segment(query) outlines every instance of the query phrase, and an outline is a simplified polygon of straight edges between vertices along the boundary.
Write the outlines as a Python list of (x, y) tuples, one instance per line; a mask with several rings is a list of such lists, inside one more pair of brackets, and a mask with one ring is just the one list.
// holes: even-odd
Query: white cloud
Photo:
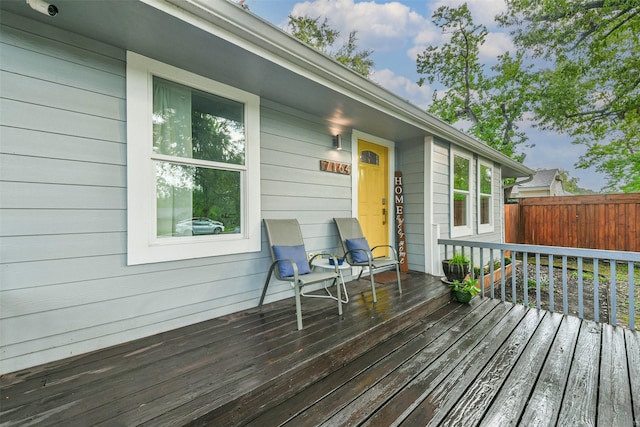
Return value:
[(505, 0), (440, 0), (433, 3), (429, 13), (431, 13), (442, 6), (456, 7), (466, 3), (472, 15), (475, 24), (482, 24), (490, 28), (495, 28), (497, 25), (494, 20), (495, 16), (506, 11), (507, 9)]
[(432, 90), (428, 85), (418, 86), (416, 82), (406, 77), (399, 75), (388, 69), (376, 70), (371, 77), (372, 81), (421, 108), (425, 110), (431, 102)]
[(512, 40), (507, 33), (494, 33), (490, 32), (487, 35), (485, 44), (480, 47), (479, 52), (481, 62), (495, 62), (498, 56), (508, 51), (515, 52), (515, 47)]
[(376, 3), (372, 1), (355, 3), (354, 0), (315, 0), (296, 4), (291, 11), (291, 15), (307, 15), (311, 17), (326, 17), (330, 26), (340, 31), (342, 35), (346, 37), (350, 31), (357, 31), (358, 47), (365, 49), (371, 49), (380, 52), (402, 48), (408, 40), (418, 35), (430, 22), (418, 13), (412, 10), (407, 6), (398, 2)]

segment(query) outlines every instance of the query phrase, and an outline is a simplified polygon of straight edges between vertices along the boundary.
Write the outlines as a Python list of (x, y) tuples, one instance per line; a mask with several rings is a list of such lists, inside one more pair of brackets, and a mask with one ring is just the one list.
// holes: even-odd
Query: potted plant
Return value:
[(456, 280), (463, 281), (470, 271), (470, 260), (462, 253), (460, 254), (454, 253), (453, 257), (442, 261), (442, 265), (446, 278), (448, 282), (453, 282)]
[(480, 292), (478, 285), (478, 279), (473, 279), (467, 278), (462, 281), (456, 280), (449, 286), (452, 288), (455, 297), (458, 302), (465, 303), (469, 303), (472, 298)]
[[(503, 275), (506, 277), (511, 274), (512, 270), (512, 261), (510, 257), (505, 257), (505, 266), (501, 265), (500, 260), (494, 260), (494, 269), (493, 276), (490, 275), (490, 269), (489, 265), (484, 266), (482, 270), (478, 266), (474, 267), (474, 277), (479, 278), (483, 275), (483, 282), (485, 290), (490, 289), (491, 283), (492, 281), (496, 282), (500, 281)], [(481, 271), (483, 271), (482, 275)]]

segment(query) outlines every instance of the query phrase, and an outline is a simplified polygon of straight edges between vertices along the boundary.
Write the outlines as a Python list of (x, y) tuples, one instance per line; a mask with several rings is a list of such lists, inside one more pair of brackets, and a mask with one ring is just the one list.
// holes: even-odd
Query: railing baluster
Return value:
[[(505, 292), (506, 272), (505, 257), (505, 253), (504, 249), (501, 249), (500, 253), (501, 259), (501, 267), (502, 271), (501, 280), (501, 299), (504, 303), (505, 299)], [(512, 269), (513, 271), (513, 267), (512, 265)]]
[(527, 308), (528, 306), (528, 252), (524, 251), (522, 256), (523, 260), (523, 290), (524, 294), (523, 299), (523, 303)]
[(484, 251), (480, 250), (480, 260), (479, 277), (479, 281), (481, 289), (481, 295), (484, 299), (485, 296), (484, 277), (484, 267), (483, 269), (484, 261), (483, 252)]
[(549, 268), (549, 307), (551, 312), (553, 313), (554, 311), (554, 264), (553, 255), (549, 254), (548, 258)]
[(616, 292), (617, 270), (617, 264), (616, 260), (610, 260), (610, 313), (611, 311), (610, 320), (610, 324), (616, 326), (617, 324), (617, 313)]
[(583, 261), (582, 257), (578, 257), (577, 261), (578, 263), (578, 316), (581, 320), (584, 318), (583, 311)]
[(517, 303), (516, 294), (517, 296), (517, 288), (516, 284), (517, 282), (516, 277), (517, 271), (516, 264), (517, 256), (517, 252), (513, 251), (512, 250), (511, 256), (512, 254), (512, 264), (514, 264), (512, 268), (512, 278), (511, 282), (512, 290), (512, 303), (515, 304)]
[(493, 249), (490, 249), (489, 254), (489, 263), (490, 267), (489, 271), (490, 279), (490, 292), (491, 298), (495, 298), (494, 287), (495, 276), (494, 269), (494, 258)]
[(562, 271), (563, 293), (563, 314), (566, 315), (568, 314), (568, 309), (567, 286), (567, 280), (568, 282), (567, 273), (567, 256), (563, 254), (562, 259)]
[(634, 266), (634, 262), (628, 262), (628, 266), (629, 284), (628, 283), (629, 291), (629, 327), (631, 330), (635, 330), (635, 304), (634, 300), (635, 296), (634, 284), (634, 273), (635, 275)]
[(538, 310), (541, 309), (541, 283), (540, 276), (541, 278), (540, 269), (540, 253), (536, 253), (535, 255), (536, 263), (536, 301), (537, 299), (536, 307)]
[[(568, 297), (569, 291), (573, 292), (577, 290), (578, 299), (577, 308), (571, 305), (571, 309), (576, 311), (577, 317), (591, 319), (597, 322), (607, 321), (611, 324), (617, 326), (617, 266), (624, 270), (623, 264), (627, 262), (628, 280), (628, 296), (626, 290), (621, 293), (623, 300), (624, 318), (620, 325), (636, 330), (636, 307), (638, 306), (635, 288), (636, 284), (634, 275), (640, 263), (640, 254), (632, 252), (592, 249), (482, 242), (448, 239), (438, 239), (438, 244), (445, 247), (438, 253), (448, 255), (452, 246), (454, 253), (462, 254), (470, 258), (475, 266), (474, 259), (480, 259), (481, 274), (476, 273), (472, 270), (472, 277), (481, 279), (481, 293), (483, 297), (488, 296), (484, 284), (484, 279), (491, 280), (490, 289), (490, 296), (496, 299), (496, 250), (500, 251), (499, 257), (500, 267), (505, 268), (505, 256), (509, 251), (515, 263), (520, 252), (522, 273), (517, 267), (512, 266), (511, 279), (512, 303), (530, 306), (528, 290), (533, 280), (533, 269), (529, 272), (529, 255), (535, 263), (536, 308), (541, 309), (543, 294), (548, 291), (549, 296), (548, 307), (550, 312), (556, 312), (555, 288), (560, 286), (555, 277), (555, 259), (562, 259), (562, 265), (557, 266), (561, 269), (562, 293), (562, 313), (568, 316), (570, 302)], [(600, 302), (600, 259), (605, 270), (608, 259), (609, 265), (610, 279), (607, 284), (610, 288), (601, 295), (609, 300), (609, 319), (600, 315), (603, 308)], [(593, 318), (591, 312), (585, 313), (585, 290), (593, 282)], [(577, 267), (576, 277), (577, 289), (570, 288), (569, 280), (573, 280), (573, 271), (570, 278), (568, 272), (568, 258), (576, 259)], [(507, 276), (502, 274), (500, 280), (501, 301), (506, 301)], [(548, 256), (548, 282), (543, 284), (542, 255)], [(518, 296), (518, 284), (519, 279), (523, 281), (523, 295), (521, 300)], [(593, 263), (593, 269), (585, 270), (585, 260)], [(484, 263), (488, 256), (490, 262)], [(487, 272), (483, 269), (488, 264)], [(627, 319), (627, 308), (630, 314)], [(627, 278), (625, 274), (625, 287)]]
[(598, 323), (600, 322), (600, 318), (599, 313), (600, 315), (599, 296), (599, 276), (598, 272), (599, 268), (599, 259), (593, 259), (594, 291), (594, 321)]

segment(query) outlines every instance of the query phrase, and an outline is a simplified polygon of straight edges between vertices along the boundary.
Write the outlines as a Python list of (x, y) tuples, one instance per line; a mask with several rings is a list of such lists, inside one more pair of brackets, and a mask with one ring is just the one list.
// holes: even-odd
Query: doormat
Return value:
[[(397, 282), (397, 277), (395, 269), (386, 271), (374, 274), (374, 282), (382, 284), (387, 284)], [(409, 274), (401, 272), (400, 275), (401, 280), (404, 280), (410, 277)], [(370, 281), (370, 276), (364, 276), (360, 279)]]

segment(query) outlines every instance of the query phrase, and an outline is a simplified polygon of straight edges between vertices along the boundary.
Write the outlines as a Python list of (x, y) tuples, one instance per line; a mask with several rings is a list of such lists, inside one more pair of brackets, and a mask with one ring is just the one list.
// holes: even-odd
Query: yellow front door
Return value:
[[(371, 247), (389, 244), (389, 228), (388, 221), (389, 215), (388, 184), (389, 180), (388, 171), (388, 148), (362, 140), (358, 140), (358, 152), (359, 156), (358, 167), (358, 218), (368, 242)], [(388, 255), (388, 251), (375, 251), (374, 256)]]

